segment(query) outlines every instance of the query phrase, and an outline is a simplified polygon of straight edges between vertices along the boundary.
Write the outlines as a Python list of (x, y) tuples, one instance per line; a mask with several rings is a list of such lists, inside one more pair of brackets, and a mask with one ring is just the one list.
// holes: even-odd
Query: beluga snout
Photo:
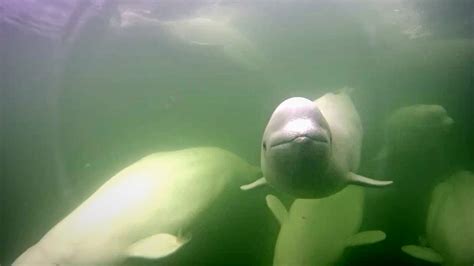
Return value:
[(251, 184), (240, 187), (245, 190), (268, 183), (275, 188), (298, 198), (321, 198), (336, 193), (350, 183), (368, 186), (385, 186), (391, 184), (391, 181), (378, 181), (354, 174), (359, 165), (362, 136), (362, 128), (358, 114), (345, 88), (338, 93), (328, 93), (315, 101), (300, 97), (289, 98), (278, 105), (271, 116), (263, 134), (261, 153), (261, 166), (264, 177)]

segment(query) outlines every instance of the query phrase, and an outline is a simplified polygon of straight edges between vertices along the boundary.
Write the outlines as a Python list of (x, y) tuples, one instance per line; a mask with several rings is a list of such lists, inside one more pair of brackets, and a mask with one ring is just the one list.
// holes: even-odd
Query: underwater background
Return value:
[[(415, 104), (437, 104), (443, 106), (455, 122), (452, 130), (437, 141), (436, 147), (416, 157), (421, 163), (392, 165), (392, 174), (407, 177), (408, 194), (395, 195), (391, 205), (382, 205), (378, 199), (383, 191), (368, 191), (363, 229), (386, 219), (387, 241), (344, 251), (340, 265), (423, 265), (427, 264), (401, 253), (395, 246), (400, 242), (413, 243), (423, 229), (424, 213), (431, 193), (422, 183), (440, 179), (456, 170), (474, 170), (474, 3), (470, 1), (390, 1), (123, 1), (26, 1), (4, 0), (1, 7), (0, 56), (1, 89), (0, 115), (1, 159), (0, 194), (0, 265), (8, 265), (119, 170), (150, 153), (199, 146), (217, 146), (233, 152), (255, 165), (260, 163), (260, 143), (264, 128), (274, 108), (285, 98), (299, 96), (315, 99), (325, 93), (345, 87), (355, 88), (352, 96), (364, 127), (361, 173), (376, 178), (395, 178), (377, 168), (374, 161), (384, 144), (384, 122), (395, 109)], [(275, 193), (270, 187), (250, 192), (213, 215), (208, 227), (203, 227), (180, 252), (162, 261), (128, 260), (126, 265), (271, 265), (279, 227), (265, 205), (265, 194)], [(176, 28), (174, 22), (206, 15), (227, 26), (226, 30)], [(130, 10), (143, 20), (127, 20)], [(423, 149), (425, 137), (411, 143)]]

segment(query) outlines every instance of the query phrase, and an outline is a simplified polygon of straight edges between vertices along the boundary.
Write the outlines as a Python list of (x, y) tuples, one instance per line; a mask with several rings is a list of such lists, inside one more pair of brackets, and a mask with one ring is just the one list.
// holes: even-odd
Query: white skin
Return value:
[(358, 233), (363, 218), (364, 192), (362, 187), (354, 186), (349, 186), (338, 193), (322, 199), (296, 199), (288, 212), (277, 198), (272, 196), (267, 196), (267, 205), (277, 218), (281, 225), (275, 248), (273, 265), (334, 265), (342, 254), (346, 247), (374, 243), (385, 239), (385, 234), (380, 231), (367, 231)]
[(360, 176), (354, 173), (358, 169), (359, 163), (362, 138), (362, 128), (358, 114), (349, 96), (344, 91), (337, 94), (328, 93), (313, 102), (307, 99), (299, 97), (287, 99), (276, 108), (269, 121), (263, 135), (261, 153), (261, 165), (264, 178), (254, 183), (241, 187), (245, 190), (267, 183), (279, 190), (298, 198), (319, 198), (328, 196), (337, 192), (350, 183), (368, 186), (385, 186), (390, 185), (392, 181), (379, 181)]
[[(135, 26), (142, 26), (160, 29), (187, 44), (210, 48), (216, 50), (221, 51), (224, 56), (231, 61), (247, 69), (254, 70), (259, 70), (264, 62), (261, 51), (259, 51), (255, 44), (243, 33), (225, 18), (218, 18), (202, 16), (191, 17), (179, 20), (163, 21), (153, 17), (145, 12), (141, 12), (130, 10), (124, 10), (121, 14), (121, 28), (127, 28)], [(158, 31), (161, 36), (163, 32)], [(157, 32), (152, 30), (151, 32)]]
[(82, 204), (49, 231), (40, 241), (25, 252), (15, 261), (14, 265), (52, 265), (56, 264), (95, 265), (115, 265), (129, 257), (139, 257), (154, 259), (167, 256), (175, 252), (189, 240), (193, 226), (205, 215), (209, 206), (223, 197), (234, 187), (238, 190), (238, 185), (250, 180), (259, 174), (259, 169), (253, 167), (234, 154), (218, 148), (202, 147), (169, 152), (163, 152), (150, 155), (126, 168), (110, 179)]
[[(274, 112), (264, 132), (261, 153), (261, 161), (262, 171), (267, 181), (276, 188), (301, 197), (307, 197), (314, 193), (314, 189), (323, 190), (326, 183), (331, 182), (330, 186), (339, 186), (339, 184), (332, 183), (335, 179), (329, 180), (325, 180), (326, 174), (328, 168), (331, 155), (331, 132), (328, 124), (317, 106), (311, 101), (304, 98), (290, 98), (279, 105)], [(307, 196), (305, 192), (310, 190)]]
[(402, 247), (402, 250), (415, 257), (435, 263), (441, 263), (444, 265), (474, 265), (474, 211), (474, 199), (473, 195), (474, 187), (474, 173), (467, 171), (458, 171), (446, 180), (435, 187), (433, 191), (426, 222), (426, 239), (429, 245), (425, 246), (410, 245)]

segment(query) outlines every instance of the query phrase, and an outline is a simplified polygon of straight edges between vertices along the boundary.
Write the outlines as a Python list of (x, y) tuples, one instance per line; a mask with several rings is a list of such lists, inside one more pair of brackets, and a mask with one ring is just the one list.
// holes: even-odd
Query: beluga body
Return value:
[(402, 251), (418, 259), (438, 264), (454, 266), (467, 266), (474, 265), (474, 201), (473, 193), (474, 189), (474, 173), (464, 170), (460, 170), (455, 172), (448, 178), (436, 186), (432, 193), (424, 230), (425, 234), (421, 236), (419, 245), (406, 245), (402, 247)]
[(264, 177), (250, 184), (240, 187), (245, 190), (268, 183), (276, 189), (298, 198), (322, 198), (333, 194), (339, 191), (349, 184), (354, 184), (377, 187), (390, 185), (392, 181), (381, 181), (375, 180), (355, 174), (359, 166), (362, 138), (362, 125), (358, 114), (348, 93), (349, 89), (344, 89), (337, 93), (328, 93), (314, 101), (300, 97), (289, 98), (281, 103), (274, 111), (265, 129), (261, 145), (261, 166)]
[(120, 29), (125, 30), (140, 27), (148, 28), (148, 32), (153, 35), (161, 37), (168, 36), (180, 41), (181, 43), (204, 49), (210, 49), (211, 51), (220, 53), (223, 57), (243, 68), (253, 71), (259, 71), (264, 66), (265, 60), (261, 50), (258, 45), (232, 23), (231, 15), (226, 15), (227, 11), (222, 10), (219, 15), (205, 14), (208, 12), (199, 12), (204, 14), (185, 18), (165, 21), (158, 18), (149, 10), (134, 11), (125, 9), (120, 13)]
[(281, 226), (275, 246), (273, 264), (275, 266), (291, 265), (306, 266), (321, 266), (336, 265), (346, 248), (356, 246), (376, 243), (385, 239), (385, 233), (378, 230), (360, 231), (361, 226), (364, 215), (364, 188), (359, 186), (348, 186), (331, 196), (319, 199), (295, 199), (288, 211), (278, 198), (272, 195), (266, 197), (267, 205)]
[(252, 166), (235, 154), (216, 147), (197, 147), (182, 150), (154, 153), (125, 168), (110, 179), (84, 202), (55, 226), (38, 242), (27, 250), (15, 261), (12, 265), (117, 265), (129, 258), (158, 259), (166, 257), (178, 251), (191, 240), (191, 235), (207, 224), (203, 222), (211, 215), (210, 209), (225, 208), (234, 195), (240, 192), (238, 186), (259, 175), (259, 169)]

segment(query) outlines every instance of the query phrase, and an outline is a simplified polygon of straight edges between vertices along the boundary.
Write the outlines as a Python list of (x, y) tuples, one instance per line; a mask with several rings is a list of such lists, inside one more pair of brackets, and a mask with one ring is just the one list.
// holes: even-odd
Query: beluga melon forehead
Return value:
[(263, 138), (264, 140), (270, 137), (270, 134), (278, 130), (294, 131), (301, 130), (310, 126), (321, 126), (328, 130), (329, 127), (321, 112), (314, 102), (302, 97), (294, 97), (285, 100), (279, 104), (272, 114), (266, 127)]
[(291, 97), (293, 98), (289, 98), (280, 103), (275, 110), (275, 112), (277, 112), (281, 109), (286, 108), (291, 108), (305, 106), (314, 106), (313, 102), (310, 100), (306, 98), (302, 97)]
[(279, 121), (284, 121), (296, 118), (296, 117), (301, 118), (309, 118), (313, 115), (318, 115), (322, 116), (318, 108), (311, 100), (301, 97), (294, 97), (287, 99), (280, 103), (274, 111), (270, 119), (270, 123), (274, 118), (279, 118)]

